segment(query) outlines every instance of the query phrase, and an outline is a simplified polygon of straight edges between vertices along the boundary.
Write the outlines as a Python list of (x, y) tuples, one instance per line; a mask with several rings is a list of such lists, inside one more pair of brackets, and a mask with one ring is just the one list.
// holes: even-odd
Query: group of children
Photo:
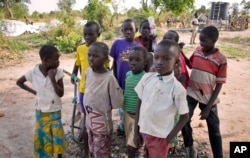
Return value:
[[(90, 156), (96, 158), (109, 158), (111, 153), (111, 138), (113, 130), (112, 119), (112, 109), (118, 108), (122, 117), (118, 129), (119, 134), (125, 132), (128, 158), (134, 158), (137, 149), (144, 143), (147, 158), (167, 158), (170, 144), (181, 129), (188, 158), (197, 158), (197, 152), (193, 144), (192, 129), (190, 123), (195, 108), (198, 103), (201, 110), (200, 119), (206, 119), (213, 153), (216, 158), (222, 158), (222, 146), (217, 109), (218, 95), (226, 78), (226, 72), (227, 64), (226, 59), (215, 46), (219, 34), (217, 29), (213, 26), (209, 26), (203, 29), (200, 34), (200, 46), (194, 52), (189, 60), (182, 51), (183, 43), (178, 44), (179, 36), (177, 32), (169, 30), (160, 42), (156, 44), (156, 37), (150, 34), (149, 22), (145, 19), (140, 26), (140, 36), (135, 38), (136, 24), (132, 19), (126, 19), (121, 26), (124, 38), (115, 40), (110, 51), (105, 43), (96, 41), (100, 34), (100, 28), (96, 22), (90, 21), (84, 26), (83, 36), (86, 43), (78, 47), (76, 60), (73, 70), (75, 76), (80, 69), (81, 74), (80, 91), (80, 102), (86, 121), (85, 150), (85, 156)], [(64, 91), (63, 84), (63, 73), (59, 67), (59, 54), (57, 49), (53, 46), (44, 45), (40, 51), (41, 63), (37, 65), (18, 80), (17, 84), (22, 88), (30, 92), (36, 96), (36, 120), (35, 143), (35, 157), (50, 157), (57, 153), (59, 158), (68, 145), (64, 135), (61, 120), (61, 99)], [(112, 71), (110, 71), (108, 63), (110, 55), (113, 59)], [(26, 81), (32, 81), (33, 88), (26, 85)], [(186, 66), (192, 69), (190, 77)]]

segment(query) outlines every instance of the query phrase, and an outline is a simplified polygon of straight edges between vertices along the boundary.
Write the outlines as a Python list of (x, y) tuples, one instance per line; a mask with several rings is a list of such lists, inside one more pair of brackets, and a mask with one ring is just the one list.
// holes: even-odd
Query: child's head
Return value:
[(108, 46), (105, 43), (101, 42), (95, 42), (89, 47), (88, 54), (88, 59), (90, 67), (94, 70), (96, 70), (104, 67), (104, 62), (108, 60), (108, 56), (109, 50)]
[(209, 50), (214, 49), (215, 44), (218, 39), (219, 35), (219, 32), (217, 28), (213, 26), (208, 26), (203, 29), (202, 30), (200, 33), (199, 37), (200, 41), (200, 44), (204, 51), (208, 51)]
[(132, 72), (135, 74), (139, 73), (143, 70), (146, 63), (147, 57), (147, 51), (144, 47), (140, 46), (135, 46), (137, 47), (133, 47), (129, 52), (128, 57), (128, 64)]
[(42, 46), (39, 52), (39, 55), (43, 65), (45, 66), (47, 70), (52, 69), (54, 69), (58, 67), (59, 65), (59, 59), (60, 55), (58, 50), (55, 46), (49, 45), (46, 45)]
[(171, 74), (174, 69), (179, 63), (179, 50), (180, 52), (179, 46), (176, 42), (169, 40), (163, 40), (158, 44), (157, 45), (154, 54), (154, 67), (155, 71), (162, 75), (162, 76)]
[(167, 39), (168, 40), (174, 41), (178, 43), (179, 40), (179, 36), (177, 32), (173, 30), (169, 30), (168, 32), (164, 34), (163, 39), (163, 40)]
[(83, 36), (87, 46), (89, 46), (97, 40), (97, 39), (100, 35), (100, 28), (99, 24), (93, 21), (88, 21), (84, 26), (83, 32)]
[(150, 31), (150, 25), (148, 20), (145, 20), (141, 22), (139, 32), (140, 30), (141, 35), (143, 39), (147, 39), (151, 32)]
[(122, 27), (122, 31), (124, 36), (127, 41), (132, 42), (134, 41), (134, 38), (136, 30), (136, 24), (134, 20), (130, 19), (127, 19), (123, 22)]

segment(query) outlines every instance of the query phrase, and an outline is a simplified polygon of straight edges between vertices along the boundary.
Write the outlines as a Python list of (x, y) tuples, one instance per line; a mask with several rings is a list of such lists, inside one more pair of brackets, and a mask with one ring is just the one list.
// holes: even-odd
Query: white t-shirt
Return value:
[[(199, 27), (198, 23), (199, 25), (199, 22), (197, 18), (194, 18), (192, 21), (193, 29), (194, 31), (198, 31)], [(193, 25), (194, 22), (195, 25)]]
[(140, 132), (154, 136), (160, 138), (166, 138), (173, 128), (174, 126), (174, 117), (177, 111), (182, 115), (188, 113), (189, 111), (186, 99), (186, 91), (179, 81), (176, 80), (173, 73), (167, 76), (163, 76), (161, 81), (157, 73), (148, 73), (144, 75), (135, 88), (135, 90), (142, 102), (141, 105), (139, 119)]
[[(46, 76), (46, 78), (42, 73), (39, 68), (39, 64), (32, 69), (28, 71), (25, 75), (26, 80), (31, 82), (35, 91), (36, 91), (36, 98), (35, 96), (36, 102), (36, 108), (37, 110), (41, 110), (43, 112), (55, 112), (61, 110), (62, 106), (61, 99), (56, 93), (49, 77), (50, 76)], [(58, 68), (57, 69), (56, 75), (55, 77), (56, 81), (57, 81), (64, 77), (64, 75), (62, 69)]]

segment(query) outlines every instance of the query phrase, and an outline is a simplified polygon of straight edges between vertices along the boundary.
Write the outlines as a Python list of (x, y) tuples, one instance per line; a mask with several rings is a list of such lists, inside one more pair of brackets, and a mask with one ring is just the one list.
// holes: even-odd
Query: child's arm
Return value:
[(35, 95), (36, 95), (36, 91), (25, 84), (26, 80), (27, 81), (25, 77), (26, 76), (21, 76), (16, 82), (17, 85), (21, 88)]
[(136, 108), (136, 115), (135, 120), (134, 135), (134, 141), (135, 145), (139, 147), (140, 146), (141, 146), (143, 142), (142, 139), (142, 138), (139, 132), (140, 130), (139, 125), (138, 127), (139, 117), (141, 104), (141, 100), (139, 98)]
[(205, 108), (201, 111), (200, 116), (201, 116), (200, 118), (201, 120), (206, 119), (209, 115), (211, 109), (214, 104), (213, 104), (216, 99), (218, 96), (220, 92), (222, 87), (222, 83), (217, 83), (215, 89), (212, 94), (210, 99), (207, 104)]
[(184, 126), (188, 121), (189, 117), (189, 114), (188, 113), (180, 115), (180, 119), (179, 120), (175, 126), (169, 134), (166, 139), (167, 139), (167, 143), (170, 143), (171, 141), (177, 134)]
[(48, 72), (48, 75), (50, 79), (56, 93), (59, 97), (62, 97), (64, 95), (64, 91), (63, 78), (59, 79), (57, 83), (55, 77), (55, 76), (57, 72), (55, 71), (58, 71), (54, 69), (50, 69)]
[(185, 60), (186, 64), (189, 68), (190, 69), (192, 69), (192, 63), (191, 62), (186, 56), (183, 52), (182, 50), (181, 52)]
[(113, 73), (116, 79), (117, 77), (117, 70), (116, 61), (113, 57), (113, 62), (112, 67)]

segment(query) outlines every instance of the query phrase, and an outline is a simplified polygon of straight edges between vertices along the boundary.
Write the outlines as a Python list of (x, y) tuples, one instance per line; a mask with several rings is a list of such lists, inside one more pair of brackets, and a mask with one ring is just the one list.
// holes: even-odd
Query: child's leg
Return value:
[(62, 158), (62, 154), (58, 154), (58, 158)]
[(128, 158), (134, 158), (135, 156), (136, 151), (138, 148), (134, 143), (134, 133), (135, 119), (135, 115), (130, 114), (125, 111), (124, 112), (124, 123), (126, 139), (127, 148), (127, 152)]
[(184, 141), (185, 147), (188, 147), (193, 146), (193, 138), (192, 133), (191, 120), (195, 109), (198, 102), (198, 101), (193, 98), (189, 96), (187, 96), (187, 100), (189, 108), (189, 120), (183, 128), (182, 131), (182, 133)]
[(93, 153), (93, 157), (96, 158), (110, 158), (111, 151), (112, 135), (113, 134), (105, 135), (104, 135), (92, 133), (93, 139), (92, 137), (93, 143), (92, 141)]
[(124, 117), (123, 110), (124, 109), (120, 108), (118, 109), (118, 113), (120, 117), (120, 122), (118, 126), (117, 133), (118, 136), (124, 136), (125, 135), (124, 124)]
[(169, 144), (166, 140), (165, 138), (159, 138), (149, 135), (142, 134), (144, 135), (143, 137), (146, 149), (147, 157), (148, 158), (167, 158), (169, 149)]
[[(211, 110), (207, 119), (206, 120), (208, 128), (208, 132), (211, 145), (211, 146), (213, 153), (214, 158), (221, 158), (223, 157), (222, 142), (222, 138), (220, 132), (219, 121), (217, 105), (214, 105)], [(200, 108), (201, 110), (205, 108), (206, 105), (202, 104), (200, 104)]]

